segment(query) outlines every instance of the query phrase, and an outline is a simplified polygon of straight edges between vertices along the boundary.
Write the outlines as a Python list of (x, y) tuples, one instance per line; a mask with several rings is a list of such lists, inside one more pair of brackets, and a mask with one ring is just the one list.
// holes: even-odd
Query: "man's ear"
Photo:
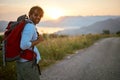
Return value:
[(30, 15), (29, 13), (29, 17), (30, 19)]

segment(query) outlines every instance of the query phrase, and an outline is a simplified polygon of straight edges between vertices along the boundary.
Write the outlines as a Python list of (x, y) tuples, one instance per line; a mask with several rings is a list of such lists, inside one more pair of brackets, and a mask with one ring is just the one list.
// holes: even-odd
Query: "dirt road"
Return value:
[(105, 38), (107, 39), (103, 39), (95, 43), (95, 44), (88, 48), (83, 50), (78, 51), (77, 53), (72, 55), (73, 56), (69, 56), (63, 60), (54, 65), (51, 66), (42, 72), (41, 80), (120, 80), (120, 38)]

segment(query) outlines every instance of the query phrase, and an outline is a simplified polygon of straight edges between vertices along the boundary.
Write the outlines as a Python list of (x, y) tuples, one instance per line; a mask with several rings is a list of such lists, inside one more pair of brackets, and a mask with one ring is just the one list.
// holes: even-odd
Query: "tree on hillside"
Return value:
[(120, 31), (117, 31), (116, 34), (120, 34)]
[(103, 30), (103, 34), (110, 34), (110, 31), (108, 30)]
[(116, 34), (120, 36), (120, 31), (117, 31)]

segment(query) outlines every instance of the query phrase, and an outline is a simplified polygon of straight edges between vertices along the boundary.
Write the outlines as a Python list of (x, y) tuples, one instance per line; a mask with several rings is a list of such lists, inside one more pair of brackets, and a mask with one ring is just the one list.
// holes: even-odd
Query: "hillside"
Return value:
[[(87, 31), (86, 28), (84, 30), (84, 26), (85, 27), (92, 25), (93, 27), (93, 24), (97, 24), (98, 25), (97, 23), (101, 24), (103, 20), (103, 22), (106, 20), (111, 19), (115, 19), (119, 17), (120, 17), (120, 16), (64, 16), (62, 17), (57, 20), (53, 20), (43, 21), (41, 22), (36, 26), (40, 27), (40, 26), (44, 27), (42, 26), (47, 27), (52, 27), (52, 28), (56, 27), (61, 28), (68, 29), (72, 28), (73, 29), (71, 33), (71, 30), (66, 30), (68, 31), (64, 30), (66, 31), (62, 31), (62, 33), (77, 34), (86, 33), (87, 32), (88, 34), (88, 29)], [(8, 22), (6, 21), (0, 21), (0, 31), (1, 33), (4, 29), (5, 30), (6, 25), (7, 27)], [(91, 29), (93, 30), (89, 29), (88, 27), (89, 31), (92, 30), (90, 31), (95, 32), (95, 30)], [(74, 30), (77, 28), (79, 30)], [(102, 21), (101, 22), (101, 23), (98, 22)], [(98, 31), (96, 29), (97, 33)], [(92, 32), (89, 32), (90, 33)]]
[(115, 18), (117, 19), (108, 19), (103, 21), (99, 21), (91, 25), (84, 27), (76, 29), (72, 29), (60, 31), (56, 32), (56, 34), (64, 34), (73, 35), (86, 34), (93, 33), (91, 34), (102, 33), (104, 29), (105, 30), (108, 30), (112, 33), (114, 33), (118, 31), (120, 31), (120, 18)]
[(7, 21), (0, 21), (0, 32), (3, 32), (5, 29), (8, 23)]
[(90, 25), (96, 22), (105, 20), (109, 19), (113, 19), (119, 17), (120, 17), (120, 16), (66, 16), (62, 17), (57, 20), (52, 20), (41, 22), (37, 25), (39, 26), (50, 27), (63, 27), (65, 28), (68, 27), (66, 28), (71, 27), (82, 27)]

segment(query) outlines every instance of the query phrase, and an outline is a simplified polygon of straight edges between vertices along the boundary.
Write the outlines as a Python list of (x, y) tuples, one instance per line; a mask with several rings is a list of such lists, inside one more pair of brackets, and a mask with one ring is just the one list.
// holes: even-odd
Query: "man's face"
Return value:
[(41, 13), (37, 10), (36, 9), (33, 13), (33, 14), (30, 15), (30, 19), (32, 20), (35, 25), (39, 23), (42, 17)]

